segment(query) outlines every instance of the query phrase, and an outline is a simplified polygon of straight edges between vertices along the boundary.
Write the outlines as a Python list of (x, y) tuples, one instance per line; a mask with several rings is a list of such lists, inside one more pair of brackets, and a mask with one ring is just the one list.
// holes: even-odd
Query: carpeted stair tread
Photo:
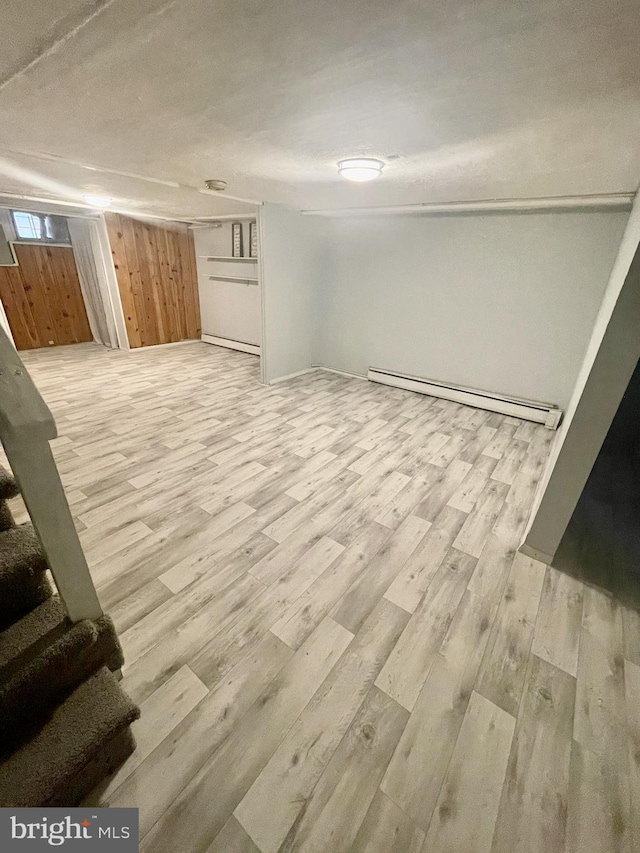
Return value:
[(123, 665), (122, 652), (111, 619), (105, 615), (96, 620), (83, 620), (74, 624), (67, 619), (61, 599), (53, 596), (0, 634), (0, 733), (1, 755), (18, 747), (50, 713), (53, 706), (64, 699), (72, 689), (103, 666), (115, 671)]
[(16, 482), (12, 475), (2, 466), (0, 466), (0, 500), (7, 500), (15, 497), (20, 493)]
[(15, 527), (15, 522), (11, 511), (6, 501), (0, 500), (0, 531), (2, 531)]
[(0, 531), (6, 530), (15, 526), (14, 519), (7, 500), (16, 497), (20, 492), (16, 482), (13, 477), (4, 467), (0, 466)]
[(13, 477), (4, 467), (0, 466), (0, 532), (16, 526), (10, 507), (7, 502), (8, 499), (15, 497), (20, 493), (16, 482)]
[(0, 807), (73, 806), (92, 788), (98, 778), (113, 770), (131, 751), (133, 744), (127, 728), (139, 715), (139, 710), (120, 688), (114, 677), (105, 667), (82, 683), (53, 713), (50, 719), (32, 739), (0, 764)]
[(31, 524), (23, 524), (0, 532), (0, 629), (4, 628), (32, 610), (52, 595), (52, 589), (46, 574), (48, 566), (39, 541)]

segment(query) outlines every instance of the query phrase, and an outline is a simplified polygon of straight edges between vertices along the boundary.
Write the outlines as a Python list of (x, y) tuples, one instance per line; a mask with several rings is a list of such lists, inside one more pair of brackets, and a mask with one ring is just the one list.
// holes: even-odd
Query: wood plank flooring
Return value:
[(116, 621), (126, 656), (123, 686), (142, 707), (137, 752), (91, 801), (140, 808), (141, 850), (151, 853), (309, 853), (632, 853), (640, 845), (640, 660), (640, 618), (603, 593), (516, 553), (553, 433), (530, 423), (325, 372), (312, 373), (269, 388), (259, 385), (257, 358), (199, 343), (126, 354), (89, 344), (27, 353), (24, 360), (54, 413), (59, 429), (55, 454), (103, 605)]

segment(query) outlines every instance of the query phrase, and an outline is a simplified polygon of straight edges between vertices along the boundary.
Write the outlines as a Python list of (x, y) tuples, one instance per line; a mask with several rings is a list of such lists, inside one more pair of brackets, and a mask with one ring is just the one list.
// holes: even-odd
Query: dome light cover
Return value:
[(339, 161), (338, 165), (338, 171), (341, 176), (348, 180), (356, 182), (365, 182), (373, 180), (380, 176), (385, 165), (382, 161), (371, 158), (350, 158)]

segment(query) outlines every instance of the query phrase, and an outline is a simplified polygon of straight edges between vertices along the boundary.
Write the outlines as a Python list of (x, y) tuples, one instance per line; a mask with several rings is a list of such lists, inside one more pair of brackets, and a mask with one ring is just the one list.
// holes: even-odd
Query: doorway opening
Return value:
[(622, 602), (640, 609), (640, 362), (638, 362), (554, 559), (554, 567), (585, 582), (593, 584), (609, 592)]

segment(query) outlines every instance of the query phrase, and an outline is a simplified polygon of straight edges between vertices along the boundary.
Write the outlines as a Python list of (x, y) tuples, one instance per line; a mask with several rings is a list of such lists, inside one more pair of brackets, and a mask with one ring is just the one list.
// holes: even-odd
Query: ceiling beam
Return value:
[(431, 203), (373, 207), (318, 209), (301, 210), (303, 215), (334, 217), (418, 214), (474, 213), (478, 212), (574, 210), (605, 208), (630, 209), (636, 193), (615, 193), (611, 194), (513, 199), (495, 199), (441, 203)]

